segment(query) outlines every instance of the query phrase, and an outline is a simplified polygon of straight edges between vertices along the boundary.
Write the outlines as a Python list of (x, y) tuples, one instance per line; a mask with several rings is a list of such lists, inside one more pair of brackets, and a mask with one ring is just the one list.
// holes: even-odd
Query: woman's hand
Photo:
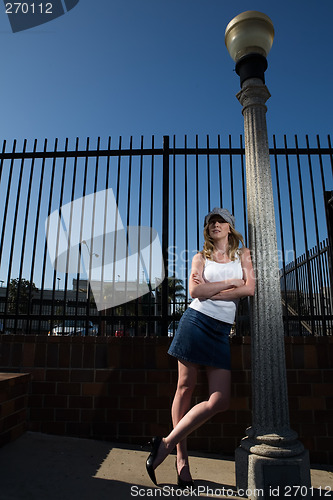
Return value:
[(237, 288), (245, 285), (245, 281), (242, 279), (229, 279), (231, 280), (227, 280), (232, 287)]
[(223, 292), (221, 291), (210, 297), (210, 300), (225, 300)]
[[(226, 280), (226, 284), (227, 282), (230, 287), (229, 290), (233, 288), (237, 288), (241, 287), (245, 285), (245, 281), (242, 279), (229, 279), (231, 280)], [(215, 294), (211, 297), (209, 298), (212, 300), (225, 300), (225, 290), (224, 290)]]

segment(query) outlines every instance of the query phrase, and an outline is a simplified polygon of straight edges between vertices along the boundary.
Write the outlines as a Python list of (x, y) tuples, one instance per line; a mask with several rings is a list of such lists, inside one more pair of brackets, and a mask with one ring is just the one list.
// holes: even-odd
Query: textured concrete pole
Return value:
[(279, 487), (282, 499), (287, 492), (283, 488), (303, 486), (302, 494), (310, 485), (310, 470), (308, 453), (297, 439), (297, 434), (290, 429), (285, 360), (283, 323), (273, 196), (266, 119), (266, 102), (270, 96), (268, 89), (260, 79), (252, 78), (245, 81), (237, 97), (243, 107), (245, 140), (249, 240), (256, 277), (256, 291), (251, 304), (252, 342), (252, 392), (253, 422), (236, 453), (236, 480), (238, 489), (249, 489), (252, 494), (248, 498), (271, 498), (273, 488)]

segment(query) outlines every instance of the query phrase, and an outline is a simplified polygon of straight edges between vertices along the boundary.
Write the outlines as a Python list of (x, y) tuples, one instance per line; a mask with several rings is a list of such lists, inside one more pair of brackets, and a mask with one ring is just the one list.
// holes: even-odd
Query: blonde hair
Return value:
[[(229, 250), (228, 255), (231, 261), (234, 261), (239, 248), (240, 241), (243, 247), (244, 244), (243, 236), (229, 224), (230, 229), (230, 233), (228, 235)], [(203, 249), (201, 252), (204, 258), (212, 260), (212, 254), (214, 250), (214, 243), (213, 239), (209, 235), (209, 222), (204, 228), (204, 244)]]

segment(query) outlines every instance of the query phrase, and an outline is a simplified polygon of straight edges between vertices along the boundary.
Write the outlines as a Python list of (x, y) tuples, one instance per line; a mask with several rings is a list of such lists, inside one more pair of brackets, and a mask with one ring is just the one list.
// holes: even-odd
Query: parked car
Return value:
[(85, 336), (89, 335), (90, 336), (94, 336), (98, 335), (98, 326), (93, 324), (90, 320), (88, 323), (88, 332), (86, 329), (86, 320), (77, 320), (75, 323), (75, 320), (65, 320), (65, 323), (62, 322), (58, 325), (53, 328), (52, 331), (47, 334), (50, 335), (62, 335)]
[(123, 337), (127, 336), (126, 337), (130, 336), (130, 334), (128, 330), (126, 329), (127, 330), (121, 329), (119, 329), (115, 331), (115, 337)]

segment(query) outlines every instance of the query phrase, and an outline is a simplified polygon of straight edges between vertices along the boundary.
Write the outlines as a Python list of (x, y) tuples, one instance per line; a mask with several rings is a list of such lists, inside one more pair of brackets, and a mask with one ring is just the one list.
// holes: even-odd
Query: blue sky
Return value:
[(237, 0), (230, 2), (220, 0), (80, 0), (79, 4), (65, 15), (39, 27), (13, 34), (4, 9), (0, 13), (0, 36), (2, 69), (0, 139), (13, 140), (55, 138), (102, 138), (123, 136), (126, 142), (131, 134), (137, 143), (143, 134), (149, 141), (152, 134), (159, 138), (166, 134), (189, 137), (221, 134), (222, 138), (231, 133), (237, 143), (243, 128), (242, 108), (234, 96), (239, 89), (239, 81), (224, 43), (224, 28), (234, 16), (246, 10), (259, 10), (270, 16), (275, 26), (275, 40), (268, 58), (269, 67), (266, 73), (266, 83), (272, 95), (268, 103), (268, 135), (311, 135), (319, 134), (326, 143), (326, 135), (331, 133), (332, 101), (331, 97), (332, 73), (331, 57), (333, 1), (283, 0), (277, 2)]

